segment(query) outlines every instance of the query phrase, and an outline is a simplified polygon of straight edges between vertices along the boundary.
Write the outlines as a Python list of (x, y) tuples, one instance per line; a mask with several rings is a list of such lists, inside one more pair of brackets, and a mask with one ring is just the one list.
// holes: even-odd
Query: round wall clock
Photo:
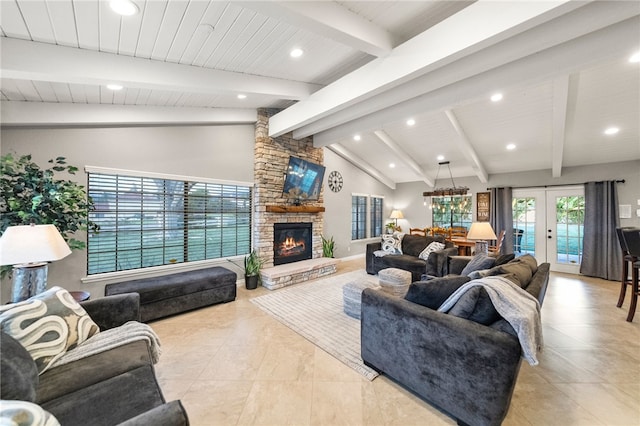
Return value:
[(334, 192), (339, 192), (342, 188), (343, 184), (343, 180), (341, 174), (337, 171), (333, 171), (329, 174), (328, 179), (328, 184), (330, 189)]

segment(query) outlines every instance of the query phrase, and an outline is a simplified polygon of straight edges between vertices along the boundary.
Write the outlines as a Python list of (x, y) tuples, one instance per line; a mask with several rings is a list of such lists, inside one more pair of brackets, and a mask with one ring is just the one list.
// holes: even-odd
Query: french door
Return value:
[(584, 192), (582, 187), (563, 187), (550, 189), (513, 189), (514, 249), (516, 253), (530, 253), (540, 262), (549, 262), (553, 271), (572, 273), (578, 274), (582, 257), (584, 221)]

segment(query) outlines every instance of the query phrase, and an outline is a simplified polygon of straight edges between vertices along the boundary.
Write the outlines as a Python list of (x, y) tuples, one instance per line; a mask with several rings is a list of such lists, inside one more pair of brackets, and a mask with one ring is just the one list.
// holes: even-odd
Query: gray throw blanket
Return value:
[(523, 351), (523, 357), (532, 365), (538, 365), (537, 350), (541, 349), (543, 345), (542, 327), (540, 313), (540, 304), (536, 298), (506, 278), (498, 276), (491, 276), (467, 282), (459, 288), (438, 308), (438, 312), (448, 312), (467, 290), (475, 286), (481, 286), (485, 288), (497, 312), (513, 327), (516, 332)]
[(130, 321), (121, 326), (99, 332), (81, 344), (67, 352), (50, 366), (52, 367), (62, 365), (133, 342), (133, 341), (144, 340), (148, 343), (153, 364), (158, 363), (161, 352), (160, 342), (158, 337), (151, 327), (146, 324), (135, 321)]

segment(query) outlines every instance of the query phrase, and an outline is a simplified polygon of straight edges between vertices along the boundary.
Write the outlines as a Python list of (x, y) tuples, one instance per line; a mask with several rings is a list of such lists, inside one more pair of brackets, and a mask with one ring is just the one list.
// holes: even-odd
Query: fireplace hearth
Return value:
[(280, 265), (295, 262), (312, 258), (312, 223), (303, 222), (305, 223), (274, 223), (274, 265)]

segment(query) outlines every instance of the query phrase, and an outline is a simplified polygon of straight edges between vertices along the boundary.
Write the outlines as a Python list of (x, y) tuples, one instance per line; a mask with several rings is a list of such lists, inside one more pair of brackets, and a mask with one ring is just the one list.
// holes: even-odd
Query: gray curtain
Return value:
[(501, 253), (514, 253), (513, 234), (512, 192), (512, 188), (509, 187), (505, 188), (490, 188), (491, 195), (490, 204), (491, 202), (490, 213), (490, 223), (497, 237), (501, 231), (505, 229), (505, 235), (501, 251)]
[(580, 273), (584, 275), (602, 278), (608, 280), (619, 280), (621, 275), (621, 250), (617, 238), (616, 229), (619, 225), (617, 188), (615, 181), (606, 181), (602, 182), (585, 182), (585, 209), (583, 247), (583, 256), (580, 269)]

